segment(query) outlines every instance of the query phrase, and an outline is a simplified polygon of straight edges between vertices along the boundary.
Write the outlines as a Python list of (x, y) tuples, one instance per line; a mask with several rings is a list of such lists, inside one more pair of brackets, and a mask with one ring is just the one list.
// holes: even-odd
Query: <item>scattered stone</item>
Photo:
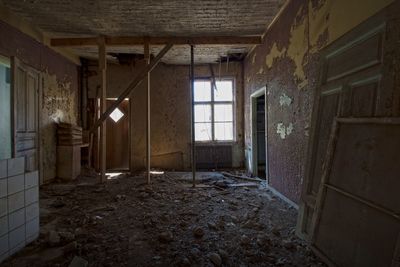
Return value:
[(162, 232), (159, 236), (159, 241), (163, 243), (168, 243), (173, 241), (173, 236), (172, 232), (168, 231), (164, 232)]
[(293, 242), (289, 241), (285, 240), (287, 241), (283, 241), (283, 245), (286, 249), (291, 250), (295, 250), (296, 248), (295, 244)]
[(67, 243), (73, 241), (75, 239), (75, 235), (73, 233), (69, 232), (58, 232), (59, 235), (61, 239), (64, 243)]
[(188, 258), (186, 257), (184, 257), (180, 259), (178, 265), (181, 267), (187, 267), (191, 266), (191, 264)]
[(209, 229), (213, 230), (217, 230), (218, 229), (217, 225), (213, 222), (208, 222), (207, 224)]
[(54, 230), (50, 230), (48, 234), (48, 236), (47, 240), (49, 245), (53, 247), (56, 246), (58, 246), (60, 244), (61, 238), (60, 240), (60, 235), (55, 231)]
[(193, 229), (193, 233), (194, 237), (198, 238), (202, 238), (204, 236), (204, 232), (202, 228), (198, 226)]
[(264, 234), (261, 234), (257, 236), (257, 241), (256, 241), (259, 246), (265, 248), (265, 247), (270, 245), (270, 240), (268, 236)]
[(240, 244), (243, 246), (248, 246), (250, 244), (251, 240), (250, 238), (245, 235), (242, 235), (240, 240)]
[(60, 208), (65, 206), (66, 204), (64, 202), (61, 198), (58, 198), (50, 205), (55, 208)]
[(84, 259), (80, 257), (76, 256), (74, 256), (74, 257), (70, 264), (69, 263), (69, 267), (87, 267), (89, 262)]
[(196, 248), (192, 248), (190, 252), (191, 257), (195, 259), (199, 258), (201, 256), (201, 252), (198, 248), (194, 247)]
[(210, 261), (215, 265), (213, 266), (221, 266), (222, 264), (222, 260), (219, 254), (215, 253), (211, 253), (209, 256)]
[(141, 192), (138, 197), (141, 199), (145, 199), (149, 197), (149, 194), (145, 192)]
[(229, 256), (228, 252), (222, 249), (220, 249), (219, 248), (218, 253), (221, 257), (224, 262), (227, 262), (229, 258)]
[(115, 196), (115, 199), (118, 201), (124, 200), (128, 197), (125, 195), (121, 195), (119, 194)]
[(271, 231), (275, 236), (280, 237), (281, 235), (281, 234), (279, 230), (280, 229), (275, 228), (274, 227)]

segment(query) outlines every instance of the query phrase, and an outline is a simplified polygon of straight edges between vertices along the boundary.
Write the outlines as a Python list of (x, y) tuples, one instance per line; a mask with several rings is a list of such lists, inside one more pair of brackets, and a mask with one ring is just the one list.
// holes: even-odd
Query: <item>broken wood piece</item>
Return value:
[(232, 174), (225, 172), (221, 172), (221, 174), (228, 177), (240, 179), (244, 180), (253, 181), (261, 182), (264, 180), (257, 178), (253, 178), (240, 176)]
[(236, 184), (230, 184), (229, 187), (259, 187), (259, 184), (253, 183), (240, 183)]

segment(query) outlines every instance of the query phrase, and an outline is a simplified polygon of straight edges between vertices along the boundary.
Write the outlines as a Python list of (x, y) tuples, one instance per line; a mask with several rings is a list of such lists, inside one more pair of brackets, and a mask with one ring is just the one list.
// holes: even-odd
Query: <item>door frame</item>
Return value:
[(266, 180), (269, 185), (268, 149), (268, 136), (267, 132), (268, 126), (267, 128), (268, 123), (267, 120), (268, 116), (267, 93), (267, 86), (263, 86), (265, 87), (260, 88), (251, 94), (250, 98), (251, 122), (251, 152), (252, 150), (251, 157), (251, 171), (254, 176), (258, 176), (258, 152), (257, 129), (257, 98), (264, 95), (265, 107), (265, 119), (264, 117), (265, 123), (265, 146), (266, 163), (265, 170)]

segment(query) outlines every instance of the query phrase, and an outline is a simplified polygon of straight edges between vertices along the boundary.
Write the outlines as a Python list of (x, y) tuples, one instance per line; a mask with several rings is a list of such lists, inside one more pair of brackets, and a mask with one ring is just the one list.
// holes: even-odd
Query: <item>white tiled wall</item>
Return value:
[(24, 247), (24, 246), (38, 237), (39, 233), (39, 189), (38, 184), (39, 182), (38, 171), (28, 173), (24, 173), (24, 158), (15, 158), (17, 159), (0, 160), (0, 262)]

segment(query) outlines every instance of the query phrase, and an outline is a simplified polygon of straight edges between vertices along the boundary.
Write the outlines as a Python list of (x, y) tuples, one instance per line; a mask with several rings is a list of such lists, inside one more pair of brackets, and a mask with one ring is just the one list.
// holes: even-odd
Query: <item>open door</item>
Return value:
[(255, 176), (266, 179), (268, 177), (267, 172), (268, 171), (267, 164), (267, 148), (266, 121), (266, 88), (264, 87), (257, 91), (251, 95), (252, 125), (252, 172)]
[[(107, 159), (106, 167), (107, 171), (125, 171), (129, 170), (130, 155), (129, 148), (130, 150), (129, 123), (130, 112), (129, 105), (129, 100), (125, 99), (110, 115), (106, 122), (107, 139), (106, 142)], [(111, 106), (116, 100), (112, 99), (107, 99), (107, 107)]]

